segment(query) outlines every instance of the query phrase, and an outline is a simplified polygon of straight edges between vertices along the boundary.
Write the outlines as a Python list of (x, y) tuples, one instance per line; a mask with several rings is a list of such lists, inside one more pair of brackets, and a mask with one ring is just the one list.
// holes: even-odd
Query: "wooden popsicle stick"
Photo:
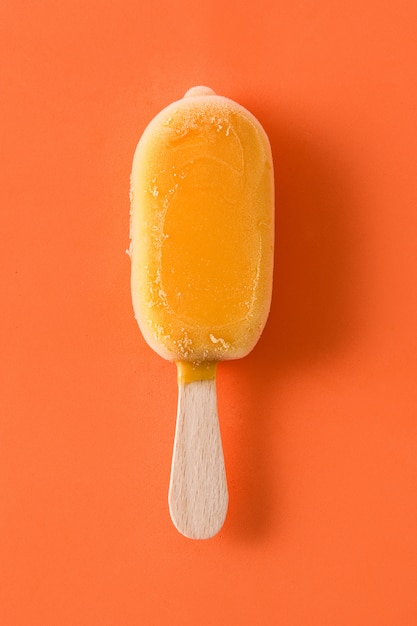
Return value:
[(178, 410), (168, 499), (171, 518), (176, 528), (185, 536), (192, 539), (207, 539), (215, 535), (221, 528), (225, 520), (228, 503), (228, 494), (222, 446), (217, 412), (216, 381), (212, 379), (185, 383), (179, 382)]

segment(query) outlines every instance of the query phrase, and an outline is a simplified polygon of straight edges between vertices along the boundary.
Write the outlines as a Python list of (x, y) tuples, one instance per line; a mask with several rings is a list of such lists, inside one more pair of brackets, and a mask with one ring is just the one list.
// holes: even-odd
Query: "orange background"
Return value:
[[(412, 1), (259, 0), (253, 3), (120, 0), (4, 0), (0, 9), (1, 93), (0, 175), (2, 306), (1, 310), (0, 517), (0, 626), (130, 626), (149, 625), (414, 626), (417, 622), (417, 269), (416, 4)], [(250, 109), (264, 125), (272, 144), (276, 173), (277, 208), (274, 295), (270, 319), (260, 343), (248, 358), (220, 366), (218, 382), (219, 407), (230, 493), (229, 514), (222, 532), (212, 540), (197, 543), (179, 536), (170, 521), (166, 504), (176, 406), (176, 368), (153, 353), (144, 342), (133, 317), (129, 288), (128, 228), (130, 167), (135, 146), (149, 119), (194, 84), (206, 84)]]

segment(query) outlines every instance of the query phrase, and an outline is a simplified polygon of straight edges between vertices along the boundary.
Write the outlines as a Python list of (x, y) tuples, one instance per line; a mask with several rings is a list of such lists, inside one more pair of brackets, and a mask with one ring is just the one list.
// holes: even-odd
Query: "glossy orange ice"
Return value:
[(153, 119), (144, 132), (135, 152), (131, 180), (131, 287), (135, 315), (146, 341), (161, 356), (177, 363), (179, 394), (177, 420), (168, 500), (172, 521), (179, 531), (189, 538), (206, 539), (217, 533), (225, 520), (228, 503), (228, 492), (217, 412), (215, 377), (217, 362), (243, 357), (253, 348), (261, 334), (269, 311), (272, 285), (274, 200), (272, 159), (268, 140), (260, 124), (245, 108), (205, 87), (196, 87), (188, 90), (183, 99), (168, 106)]
[(269, 311), (272, 287), (274, 212), (272, 157), (268, 138), (258, 121), (243, 107), (205, 87), (195, 87), (187, 92), (184, 98), (166, 107), (150, 122), (137, 146), (131, 176), (131, 286), (135, 317), (148, 344), (161, 356), (177, 363), (180, 380), (186, 383), (195, 380), (215, 378), (215, 364), (219, 361), (243, 357), (254, 347), (262, 332)]

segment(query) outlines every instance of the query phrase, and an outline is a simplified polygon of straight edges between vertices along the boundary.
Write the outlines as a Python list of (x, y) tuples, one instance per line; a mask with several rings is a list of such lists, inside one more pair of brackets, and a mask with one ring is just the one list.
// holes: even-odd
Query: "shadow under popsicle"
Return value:
[[(244, 359), (223, 366), (236, 369), (236, 375), (241, 383), (242, 395), (247, 401), (243, 409), (243, 431), (233, 445), (238, 447), (234, 467), (228, 468), (228, 475), (237, 486), (231, 495), (229, 524), (234, 533), (250, 537), (267, 534), (279, 517), (280, 495), (271, 479), (280, 465), (279, 443), (271, 436), (281, 419), (279, 408), (271, 415), (272, 397), (276, 408), (280, 388), (291, 371), (311, 366), (321, 358), (343, 351), (354, 331), (350, 265), (354, 236), (350, 212), (351, 194), (341, 160), (326, 143), (319, 148), (313, 138), (300, 131), (286, 130), (284, 118), (280, 126), (264, 125), (271, 142), (274, 161), (276, 192), (276, 227), (273, 298), (270, 315), (262, 337), (253, 352)], [(253, 110), (262, 121), (267, 116)]]

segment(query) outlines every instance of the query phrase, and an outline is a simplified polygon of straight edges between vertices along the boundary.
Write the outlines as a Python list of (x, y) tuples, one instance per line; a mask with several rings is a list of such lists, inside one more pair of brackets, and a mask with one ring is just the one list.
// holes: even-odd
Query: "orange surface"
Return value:
[[(0, 626), (132, 626), (147, 625), (414, 626), (417, 622), (417, 361), (416, 4), (408, 0), (335, 2), (329, 0), (240, 3), (173, 1), (164, 2), (76, 0), (5, 0), (0, 9), (0, 140), (1, 274), (0, 555)], [(182, 537), (171, 524), (166, 503), (176, 404), (176, 368), (153, 353), (143, 341), (133, 317), (129, 286), (129, 176), (134, 149), (145, 126), (158, 110), (201, 82), (252, 110), (270, 136), (277, 175), (276, 254), (272, 312), (261, 341), (249, 357), (218, 366), (219, 403), (230, 494), (229, 514), (221, 534), (208, 542), (193, 542)]]

